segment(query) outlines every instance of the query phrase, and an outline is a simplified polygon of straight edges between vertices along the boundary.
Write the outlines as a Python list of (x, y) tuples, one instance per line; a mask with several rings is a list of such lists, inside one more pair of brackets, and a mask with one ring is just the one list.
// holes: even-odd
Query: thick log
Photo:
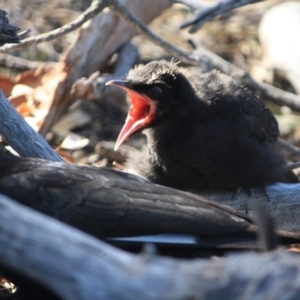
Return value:
[[(35, 159), (1, 157), (0, 162), (0, 192), (26, 205), (99, 237), (108, 236), (128, 236), (163, 233), (192, 234), (200, 236), (207, 236), (245, 234), (250, 230), (249, 226), (253, 223), (246, 215), (207, 199), (212, 199), (240, 210), (245, 210), (250, 197), (245, 193), (238, 193), (232, 200), (232, 193), (225, 193), (211, 194), (204, 197), (157, 185), (132, 174), (104, 168), (74, 165)], [(255, 198), (261, 197), (260, 201), (264, 202), (269, 210), (275, 217), (278, 229), (300, 231), (300, 226), (297, 215), (300, 211), (299, 198), (299, 192), (300, 184), (288, 185), (277, 184), (268, 188), (271, 203), (267, 202), (267, 197), (262, 193), (253, 194)]]
[(164, 233), (191, 234), (202, 236), (212, 236), (228, 234), (247, 234), (251, 231), (251, 220), (244, 215), (233, 210), (208, 201), (202, 197), (153, 184), (139, 177), (127, 173), (104, 168), (74, 165), (35, 159), (27, 159), (15, 157), (1, 157), (0, 162), (0, 193), (4, 194), (21, 203), (85, 231), (97, 237), (129, 236)]
[(300, 291), (300, 269), (298, 256), (287, 253), (280, 253), (231, 255), (224, 260), (178, 260), (150, 255), (132, 255), (112, 247), (77, 230), (16, 203), (1, 195), (0, 200), (0, 263), (39, 283), (66, 300), (137, 299), (210, 299), (214, 300), (227, 298), (232, 300), (239, 299), (298, 299)]

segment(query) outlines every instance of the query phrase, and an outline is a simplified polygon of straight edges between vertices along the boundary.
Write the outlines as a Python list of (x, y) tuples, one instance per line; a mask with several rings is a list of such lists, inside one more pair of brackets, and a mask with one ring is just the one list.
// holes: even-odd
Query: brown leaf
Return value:
[(16, 82), (15, 79), (7, 75), (1, 74), (0, 75), (0, 87), (6, 97), (8, 97), (10, 94)]

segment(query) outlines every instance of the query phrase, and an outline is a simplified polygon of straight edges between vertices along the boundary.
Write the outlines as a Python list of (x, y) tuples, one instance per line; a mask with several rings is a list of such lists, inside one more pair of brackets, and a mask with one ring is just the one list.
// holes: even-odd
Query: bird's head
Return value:
[(122, 129), (116, 142), (115, 150), (128, 138), (134, 133), (149, 127), (153, 126), (162, 118), (167, 114), (171, 107), (173, 107), (183, 100), (182, 94), (186, 94), (186, 91), (191, 91), (192, 89), (189, 82), (179, 67), (174, 62), (160, 61), (153, 61), (145, 65), (139, 65), (130, 71), (126, 80), (113, 80), (106, 83), (106, 85), (114, 85), (124, 90), (127, 94), (131, 105), (128, 114), (125, 124)]

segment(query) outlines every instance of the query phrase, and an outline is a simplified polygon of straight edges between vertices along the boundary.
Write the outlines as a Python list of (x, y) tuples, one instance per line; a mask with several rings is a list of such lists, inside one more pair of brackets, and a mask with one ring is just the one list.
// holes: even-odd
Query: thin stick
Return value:
[(23, 49), (32, 45), (48, 41), (50, 41), (59, 37), (75, 30), (78, 28), (88, 20), (92, 18), (104, 9), (108, 5), (106, 0), (102, 0), (104, 1), (99, 0), (91, 6), (75, 20), (59, 28), (46, 33), (24, 39), (21, 43), (17, 44), (7, 44), (1, 47), (0, 48), (0, 52), (6, 53), (12, 51), (16, 50)]

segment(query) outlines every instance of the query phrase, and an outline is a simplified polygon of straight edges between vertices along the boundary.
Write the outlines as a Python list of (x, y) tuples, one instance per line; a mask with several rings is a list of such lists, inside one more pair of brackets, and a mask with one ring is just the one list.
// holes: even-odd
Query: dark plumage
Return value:
[(277, 121), (267, 107), (245, 88), (241, 86), (233, 79), (215, 70), (195, 77), (187, 78), (183, 69), (179, 68), (176, 64), (164, 61), (154, 61), (144, 66), (138, 66), (129, 73), (126, 81), (113, 81), (107, 84), (115, 84), (127, 91), (132, 107), (117, 142), (117, 146), (134, 133), (143, 130), (147, 137), (147, 143), (143, 150), (134, 154), (129, 160), (129, 167), (133, 169), (153, 182), (181, 189), (198, 191), (207, 190), (236, 190), (240, 188), (262, 187), (275, 182), (297, 182), (296, 176), (291, 172), (283, 172), (284, 160), (274, 146), (279, 134)]

